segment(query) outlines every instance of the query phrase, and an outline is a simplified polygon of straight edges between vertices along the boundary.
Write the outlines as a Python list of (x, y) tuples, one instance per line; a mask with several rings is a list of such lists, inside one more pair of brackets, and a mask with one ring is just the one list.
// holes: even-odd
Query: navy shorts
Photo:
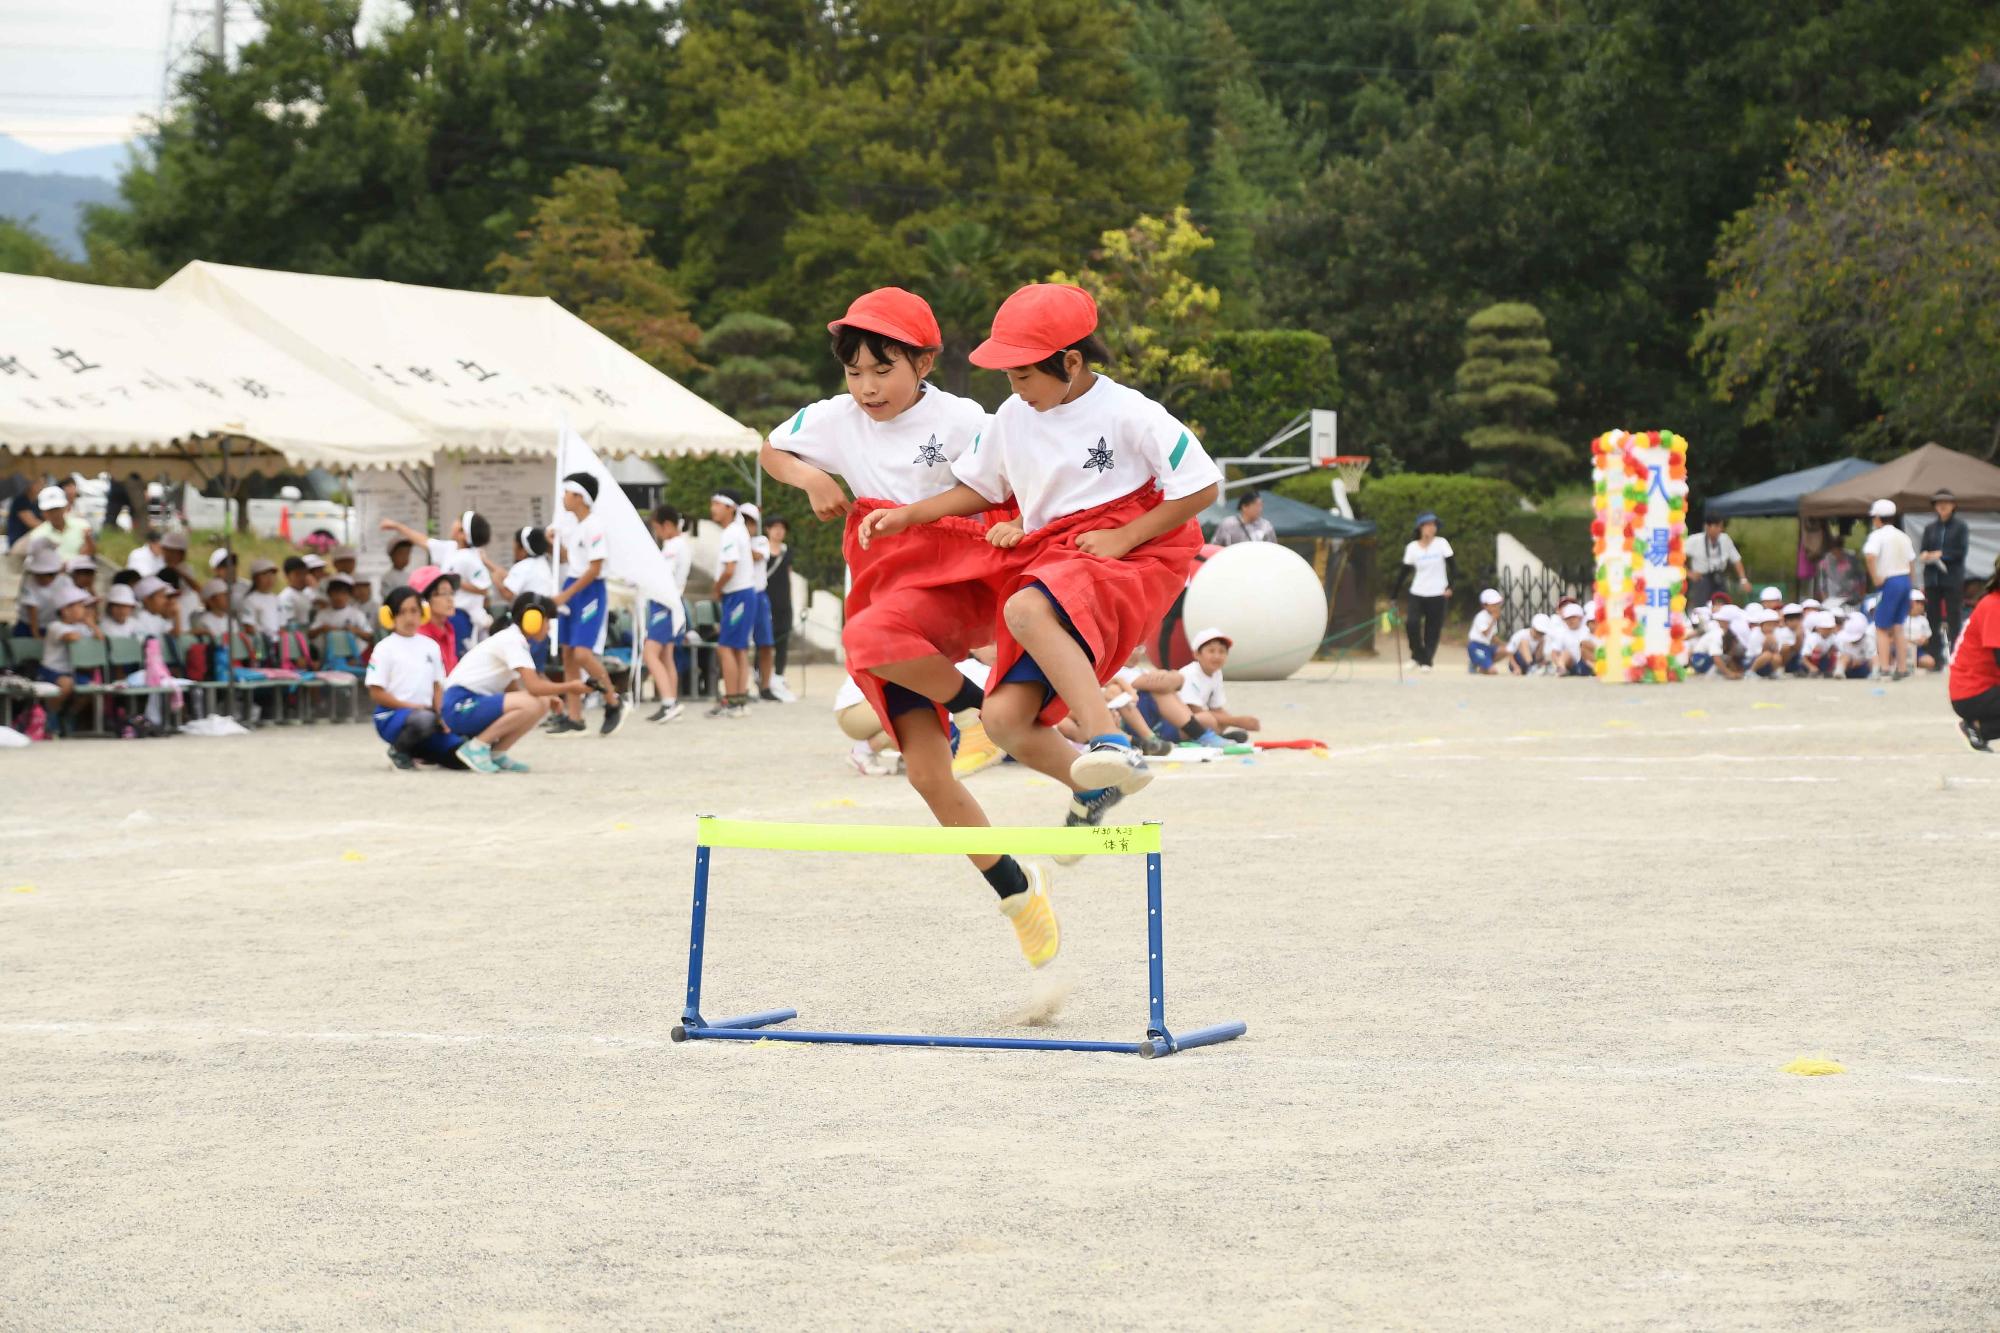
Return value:
[(747, 650), (751, 645), (756, 612), (757, 594), (754, 589), (743, 589), (724, 593), (721, 607), (718, 646), (734, 650)]
[(756, 606), (752, 629), (753, 642), (758, 648), (772, 646), (774, 642), (771, 605), (767, 590), (756, 592)]
[(1493, 667), (1495, 659), (1495, 649), (1491, 643), (1468, 642), (1467, 647), (1470, 670), (1484, 671)]
[[(1001, 683), (1020, 683), (1039, 684), (1043, 691), (1043, 707), (1056, 694), (1039, 664), (1024, 652), (1006, 673)], [(1051, 591), (1039, 580), (1028, 585), (1048, 599), (1061, 625), (1084, 652), (1087, 659), (1091, 657), (1088, 646), (1067, 613)]]
[(678, 642), (683, 626), (680, 608), (663, 603), (649, 602), (645, 632), (645, 641), (664, 645)]
[(561, 618), (559, 632), (562, 647), (582, 649), (595, 653), (603, 651), (608, 618), (606, 585), (600, 577), (583, 591), (575, 595), (566, 603), (567, 615)]
[(480, 694), (461, 686), (447, 686), (443, 696), (442, 720), (454, 734), (468, 738), (477, 736), (498, 721), (505, 709), (505, 694)]
[(1911, 583), (1908, 574), (1891, 576), (1883, 582), (1873, 617), (1873, 624), (1880, 630), (1891, 630), (1907, 622), (1911, 605)]

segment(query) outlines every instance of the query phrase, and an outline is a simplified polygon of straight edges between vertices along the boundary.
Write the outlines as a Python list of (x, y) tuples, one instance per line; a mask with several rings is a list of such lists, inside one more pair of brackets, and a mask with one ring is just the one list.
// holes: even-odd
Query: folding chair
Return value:
[(320, 670), (323, 678), (329, 673), (345, 673), (353, 677), (352, 686), (342, 687), (338, 681), (327, 679), (330, 720), (339, 721), (337, 702), (342, 695), (348, 697), (349, 706), (347, 721), (360, 721), (364, 713), (365, 695), (363, 649), (358, 637), (349, 631), (334, 630), (327, 633), (323, 642)]
[[(155, 698), (172, 699), (181, 689), (171, 685), (150, 685), (125, 683), (133, 673), (143, 670), (145, 665), (145, 640), (120, 638), (108, 640), (110, 668), (109, 692), (119, 699), (145, 700)], [(167, 730), (179, 730), (183, 719), (184, 704), (171, 704), (161, 712)], [(167, 640), (162, 639), (162, 659), (170, 663), (171, 656), (167, 648)]]
[[(76, 698), (91, 700), (94, 735), (106, 735), (104, 701), (106, 696), (115, 692), (105, 681), (109, 664), (108, 650), (104, 640), (92, 637), (72, 640), (69, 647)], [(94, 674), (95, 680), (85, 681), (86, 673)]]

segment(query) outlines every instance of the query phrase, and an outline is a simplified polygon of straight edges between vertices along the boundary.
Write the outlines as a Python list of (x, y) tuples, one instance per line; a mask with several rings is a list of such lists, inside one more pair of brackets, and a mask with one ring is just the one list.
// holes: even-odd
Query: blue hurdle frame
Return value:
[[(1146, 851), (1149, 1005), (1145, 1038), (1137, 1041), (1102, 1041), (1048, 1038), (902, 1034), (804, 1030), (776, 1027), (797, 1017), (796, 1009), (777, 1009), (711, 1021), (700, 1014), (702, 968), (712, 852), (708, 831), (719, 822), (703, 815), (696, 850), (687, 993), (681, 1022), (670, 1031), (674, 1043), (698, 1040), (775, 1041), (882, 1046), (1131, 1053), (1149, 1059), (1235, 1039), (1248, 1032), (1245, 1021), (1229, 1021), (1178, 1034), (1167, 1028), (1164, 1011), (1162, 855), (1157, 849)], [(921, 830), (931, 836), (973, 833), (1000, 835), (1052, 833), (1056, 830)], [(1115, 837), (1121, 830), (1101, 828), (1090, 833)], [(844, 826), (824, 826), (844, 832), (867, 832)]]

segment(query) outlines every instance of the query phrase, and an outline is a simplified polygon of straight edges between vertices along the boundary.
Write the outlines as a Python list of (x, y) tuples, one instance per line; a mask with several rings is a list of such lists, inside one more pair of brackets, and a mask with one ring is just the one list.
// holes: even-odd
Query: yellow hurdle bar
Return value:
[(1018, 855), (1142, 855), (1161, 851), (1161, 827), (1157, 824), (1077, 828), (1033, 827), (956, 828), (790, 823), (722, 819), (704, 816), (698, 820), (698, 847), (785, 851), (903, 854)]

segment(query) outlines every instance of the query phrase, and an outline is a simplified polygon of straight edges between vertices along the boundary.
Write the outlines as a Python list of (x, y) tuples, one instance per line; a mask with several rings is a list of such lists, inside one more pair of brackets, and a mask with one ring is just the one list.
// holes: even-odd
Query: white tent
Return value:
[(289, 273), (198, 262), (189, 264), (159, 289), (164, 294), (209, 309), (379, 406), (418, 426), (438, 448), (508, 455), (552, 456), (558, 427), (564, 421), (603, 455), (751, 452), (760, 444), (757, 435), (548, 299), (427, 288), (381, 281)]
[(280, 349), (245, 332), (209, 310), (155, 291), (109, 287), (16, 275), (0, 275), (0, 466), (19, 459), (35, 471), (100, 467), (108, 456), (146, 455), (150, 471), (212, 470), (218, 440), (231, 439), (231, 467), (239, 471), (320, 466), (337, 471), (429, 461), (434, 447), (421, 429), (349, 391)]

